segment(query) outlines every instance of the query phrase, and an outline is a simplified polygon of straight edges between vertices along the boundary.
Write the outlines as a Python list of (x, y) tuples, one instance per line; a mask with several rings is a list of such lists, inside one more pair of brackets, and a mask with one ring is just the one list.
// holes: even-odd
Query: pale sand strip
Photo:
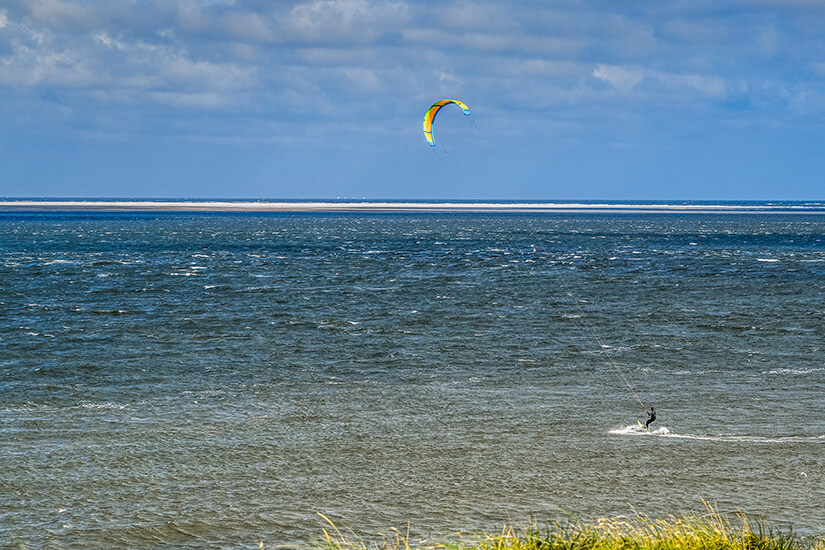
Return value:
[(775, 212), (825, 213), (825, 205), (821, 203), (782, 205), (771, 204), (757, 205), (727, 204), (650, 204), (538, 203), (534, 202), (512, 203), (480, 202), (476, 203), (448, 202), (443, 203), (372, 201), (357, 202), (289, 201), (275, 202), (253, 201), (246, 202), (224, 201), (88, 201), (81, 200), (68, 201), (0, 200), (0, 211), (34, 212), (63, 211), (105, 211), (118, 212), (141, 211), (176, 212), (385, 212), (409, 213), (466, 212), (512, 212), (537, 213), (548, 212), (571, 213), (579, 212), (608, 213), (767, 213)]

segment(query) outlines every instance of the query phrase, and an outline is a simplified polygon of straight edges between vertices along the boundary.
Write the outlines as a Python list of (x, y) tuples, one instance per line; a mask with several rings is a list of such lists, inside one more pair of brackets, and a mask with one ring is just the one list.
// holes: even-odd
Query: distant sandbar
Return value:
[(820, 202), (790, 203), (646, 203), (524, 202), (445, 202), (381, 201), (188, 201), (133, 200), (0, 200), (0, 212), (60, 212), (64, 211), (111, 212), (257, 212), (404, 213), (761, 213), (801, 213), (808, 214), (825, 213), (825, 203)]

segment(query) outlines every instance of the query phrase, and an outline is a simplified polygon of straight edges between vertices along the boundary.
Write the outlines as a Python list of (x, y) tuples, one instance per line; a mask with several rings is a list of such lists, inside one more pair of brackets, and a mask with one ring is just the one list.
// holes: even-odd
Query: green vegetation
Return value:
[(322, 516), (331, 527), (324, 530), (323, 550), (825, 550), (825, 539), (807, 540), (769, 528), (761, 523), (754, 524), (741, 513), (731, 518), (719, 513), (715, 507), (706, 504), (707, 513), (703, 515), (654, 520), (642, 516), (602, 519), (592, 523), (578, 521), (556, 522), (541, 528), (535, 525), (522, 529), (505, 527), (499, 534), (487, 534), (469, 538), (457, 533), (456, 540), (446, 542), (412, 541), (409, 534), (395, 531), (389, 536), (383, 536), (381, 543), (367, 544), (354, 535), (344, 535), (327, 516)]

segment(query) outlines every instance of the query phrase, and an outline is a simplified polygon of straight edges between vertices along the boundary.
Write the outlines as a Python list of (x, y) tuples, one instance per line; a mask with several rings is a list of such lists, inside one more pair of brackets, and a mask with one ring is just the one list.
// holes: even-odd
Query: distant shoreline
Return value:
[(359, 201), (246, 201), (214, 200), (208, 201), (158, 200), (0, 200), (0, 212), (220, 212), (371, 213), (628, 213), (765, 214), (825, 214), (825, 202), (789, 202), (707, 203), (691, 202), (669, 203), (665, 201), (655, 203), (569, 202), (497, 202), (493, 201), (477, 202)]

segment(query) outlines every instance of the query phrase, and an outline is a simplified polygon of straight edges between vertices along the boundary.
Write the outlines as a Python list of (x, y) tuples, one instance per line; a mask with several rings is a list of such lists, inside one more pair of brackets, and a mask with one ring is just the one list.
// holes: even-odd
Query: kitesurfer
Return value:
[(650, 407), (650, 411), (644, 411), (648, 414), (648, 418), (645, 424), (645, 429), (649, 429), (649, 425), (656, 420), (656, 415), (654, 407)]

